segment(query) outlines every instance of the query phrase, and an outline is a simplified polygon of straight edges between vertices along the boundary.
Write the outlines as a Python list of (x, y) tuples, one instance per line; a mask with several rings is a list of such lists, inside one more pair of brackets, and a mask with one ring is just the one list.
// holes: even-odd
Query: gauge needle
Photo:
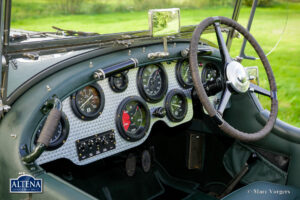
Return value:
[(189, 68), (187, 68), (185, 73), (184, 78), (186, 78), (188, 74)]
[(175, 104), (171, 104), (172, 106), (177, 107), (182, 107), (179, 105)]
[(79, 107), (82, 108), (86, 105), (84, 104), (88, 103), (93, 97), (93, 95), (92, 95)]

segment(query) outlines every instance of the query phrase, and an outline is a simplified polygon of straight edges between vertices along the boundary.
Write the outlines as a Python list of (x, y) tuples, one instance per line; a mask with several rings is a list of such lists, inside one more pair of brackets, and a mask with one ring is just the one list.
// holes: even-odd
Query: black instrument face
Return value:
[(167, 90), (168, 85), (167, 84), (167, 78), (166, 74), (161, 65), (157, 65), (151, 64), (153, 65), (150, 65), (140, 69), (138, 73), (138, 85), (139, 91), (141, 95), (146, 101), (151, 102), (157, 102), (161, 100), (164, 96)]
[(104, 107), (104, 95), (102, 91), (102, 90), (98, 84), (93, 84), (88, 86), (87, 86), (73, 94), (72, 97), (72, 103), (71, 101), (72, 108), (76, 116), (83, 120), (91, 120), (97, 118), (101, 113)]
[[(47, 150), (54, 150), (58, 148), (64, 144), (67, 139), (69, 131), (69, 125), (67, 117), (63, 112), (62, 115), (55, 132), (53, 137), (50, 140), (49, 145), (47, 148)], [(46, 118), (44, 118), (40, 123), (36, 131), (34, 144), (35, 143), (36, 144), (38, 138), (41, 133), (41, 132), (46, 120)]]
[(218, 69), (214, 64), (210, 63), (209, 63), (207, 64), (206, 64), (203, 70), (202, 75), (202, 82), (204, 83), (208, 81), (215, 81), (220, 75), (220, 73)]
[[(181, 86), (182, 87), (186, 89), (191, 88), (193, 86), (193, 82), (191, 72), (189, 66), (189, 61), (185, 59), (185, 60), (178, 61), (176, 65), (176, 77), (178, 81)], [(203, 64), (201, 63), (199, 63), (199, 72), (201, 76), (202, 66)]]
[(136, 141), (142, 138), (143, 138), (149, 127), (150, 123), (150, 112), (146, 104), (141, 98), (137, 97), (128, 97), (122, 101), (118, 108), (116, 119), (117, 127), (120, 134), (123, 138), (129, 141)]
[(109, 77), (109, 84), (112, 90), (118, 93), (122, 92), (126, 90), (128, 85), (128, 77), (126, 73), (119, 73), (121, 74), (117, 74), (113, 76)]
[(182, 91), (175, 89), (173, 90), (172, 90), (168, 93), (165, 104), (166, 109), (168, 118), (172, 121), (177, 122), (181, 121), (184, 119), (187, 112), (188, 107), (187, 106), (187, 99), (185, 95)]

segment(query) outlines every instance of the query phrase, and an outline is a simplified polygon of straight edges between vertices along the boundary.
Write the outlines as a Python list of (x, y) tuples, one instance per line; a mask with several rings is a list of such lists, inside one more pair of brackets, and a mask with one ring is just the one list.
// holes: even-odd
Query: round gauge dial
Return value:
[(126, 73), (119, 73), (121, 74), (117, 74), (113, 76), (109, 77), (109, 84), (112, 90), (118, 93), (121, 92), (125, 91), (128, 85), (128, 77)]
[(150, 65), (140, 69), (138, 73), (138, 85), (139, 91), (141, 95), (146, 101), (151, 102), (156, 102), (160, 101), (163, 97), (167, 90), (167, 78), (166, 74), (161, 65)]
[(146, 104), (141, 98), (137, 97), (128, 97), (122, 101), (118, 108), (117, 112), (116, 121), (118, 130), (121, 136), (125, 139), (129, 141), (136, 141), (142, 138), (143, 138), (149, 127), (150, 123), (150, 112)]
[(210, 63), (208, 64), (206, 64), (203, 70), (202, 75), (202, 82), (204, 83), (208, 81), (215, 81), (220, 75), (218, 68), (214, 65)]
[[(63, 112), (62, 115), (55, 132), (53, 137), (50, 140), (49, 145), (47, 148), (47, 150), (53, 150), (58, 148), (63, 145), (66, 140), (68, 136), (69, 130), (69, 125), (67, 117)], [(38, 138), (41, 133), (43, 127), (45, 123), (46, 118), (44, 118), (40, 123), (36, 131), (34, 144), (35, 143), (36, 144)]]
[(101, 113), (104, 107), (104, 95), (102, 90), (99, 85), (95, 84), (94, 84), (87, 86), (76, 92), (72, 95), (72, 100), (71, 102), (72, 108), (76, 116), (83, 120), (91, 120), (97, 118)]
[[(186, 88), (191, 88), (193, 86), (193, 82), (191, 72), (189, 66), (189, 61), (185, 59), (185, 60), (178, 61), (176, 65), (176, 76), (179, 83), (182, 87), (188, 89)], [(201, 75), (202, 67), (202, 63), (199, 63), (199, 72)]]
[(172, 121), (177, 122), (182, 121), (185, 117), (188, 108), (186, 95), (182, 92), (182, 91), (176, 89), (172, 90), (168, 93), (165, 104), (166, 109), (168, 118)]

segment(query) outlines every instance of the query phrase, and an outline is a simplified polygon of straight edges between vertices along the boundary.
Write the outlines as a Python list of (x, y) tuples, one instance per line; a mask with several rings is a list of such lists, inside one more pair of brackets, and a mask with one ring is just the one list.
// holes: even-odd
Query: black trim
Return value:
[[(115, 119), (117, 128), (120, 135), (126, 140), (132, 142), (137, 141), (143, 138), (148, 130), (150, 126), (150, 111), (146, 103), (141, 97), (135, 96), (130, 96), (126, 98), (120, 103), (120, 104), (117, 110), (116, 116)], [(136, 138), (131, 135), (127, 134), (127, 133), (124, 129), (122, 122), (122, 112), (124, 108), (127, 104), (131, 102), (131, 101), (135, 101), (139, 103), (143, 108), (146, 114), (146, 121), (145, 128), (144, 126), (141, 130), (140, 128), (136, 134)]]
[[(187, 98), (183, 91), (177, 89), (173, 89), (168, 93), (165, 101), (165, 105), (167, 116), (170, 120), (174, 122), (178, 122), (182, 121), (185, 117), (187, 113), (188, 107)], [(182, 97), (184, 101), (184, 111), (182, 116), (178, 117), (174, 115), (171, 111), (171, 103), (170, 105), (171, 100), (174, 95), (178, 95)]]
[[(144, 67), (140, 68), (137, 74), (137, 84), (140, 95), (148, 102), (151, 103), (156, 103), (163, 99), (167, 91), (168, 87), (168, 78), (163, 66), (161, 63), (156, 63), (158, 64), (151, 64)], [(154, 65), (158, 66), (162, 73), (161, 72), (162, 78), (161, 76), (162, 82), (162, 88), (158, 95), (152, 96), (149, 95), (145, 92), (142, 81), (142, 77), (144, 70), (148, 67), (152, 65)]]
[[(84, 87), (77, 91), (71, 95), (71, 106), (74, 113), (78, 118), (82, 120), (87, 121), (95, 119), (102, 114), (102, 112), (104, 108), (105, 102), (105, 98), (104, 93), (101, 87), (96, 83), (94, 83), (94, 84), (87, 85), (94, 88), (97, 90), (100, 99), (100, 103), (99, 107), (96, 111), (91, 114), (87, 114), (82, 112), (78, 107), (76, 99), (77, 97), (78, 92), (82, 90)], [(87, 87), (86, 85), (85, 87)]]

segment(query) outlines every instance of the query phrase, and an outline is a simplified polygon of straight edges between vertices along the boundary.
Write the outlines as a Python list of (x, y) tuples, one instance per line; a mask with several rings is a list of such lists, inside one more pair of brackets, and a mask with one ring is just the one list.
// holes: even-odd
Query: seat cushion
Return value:
[(296, 187), (277, 184), (266, 182), (254, 182), (235, 191), (224, 197), (222, 200), (300, 200), (300, 189), (296, 188)]

